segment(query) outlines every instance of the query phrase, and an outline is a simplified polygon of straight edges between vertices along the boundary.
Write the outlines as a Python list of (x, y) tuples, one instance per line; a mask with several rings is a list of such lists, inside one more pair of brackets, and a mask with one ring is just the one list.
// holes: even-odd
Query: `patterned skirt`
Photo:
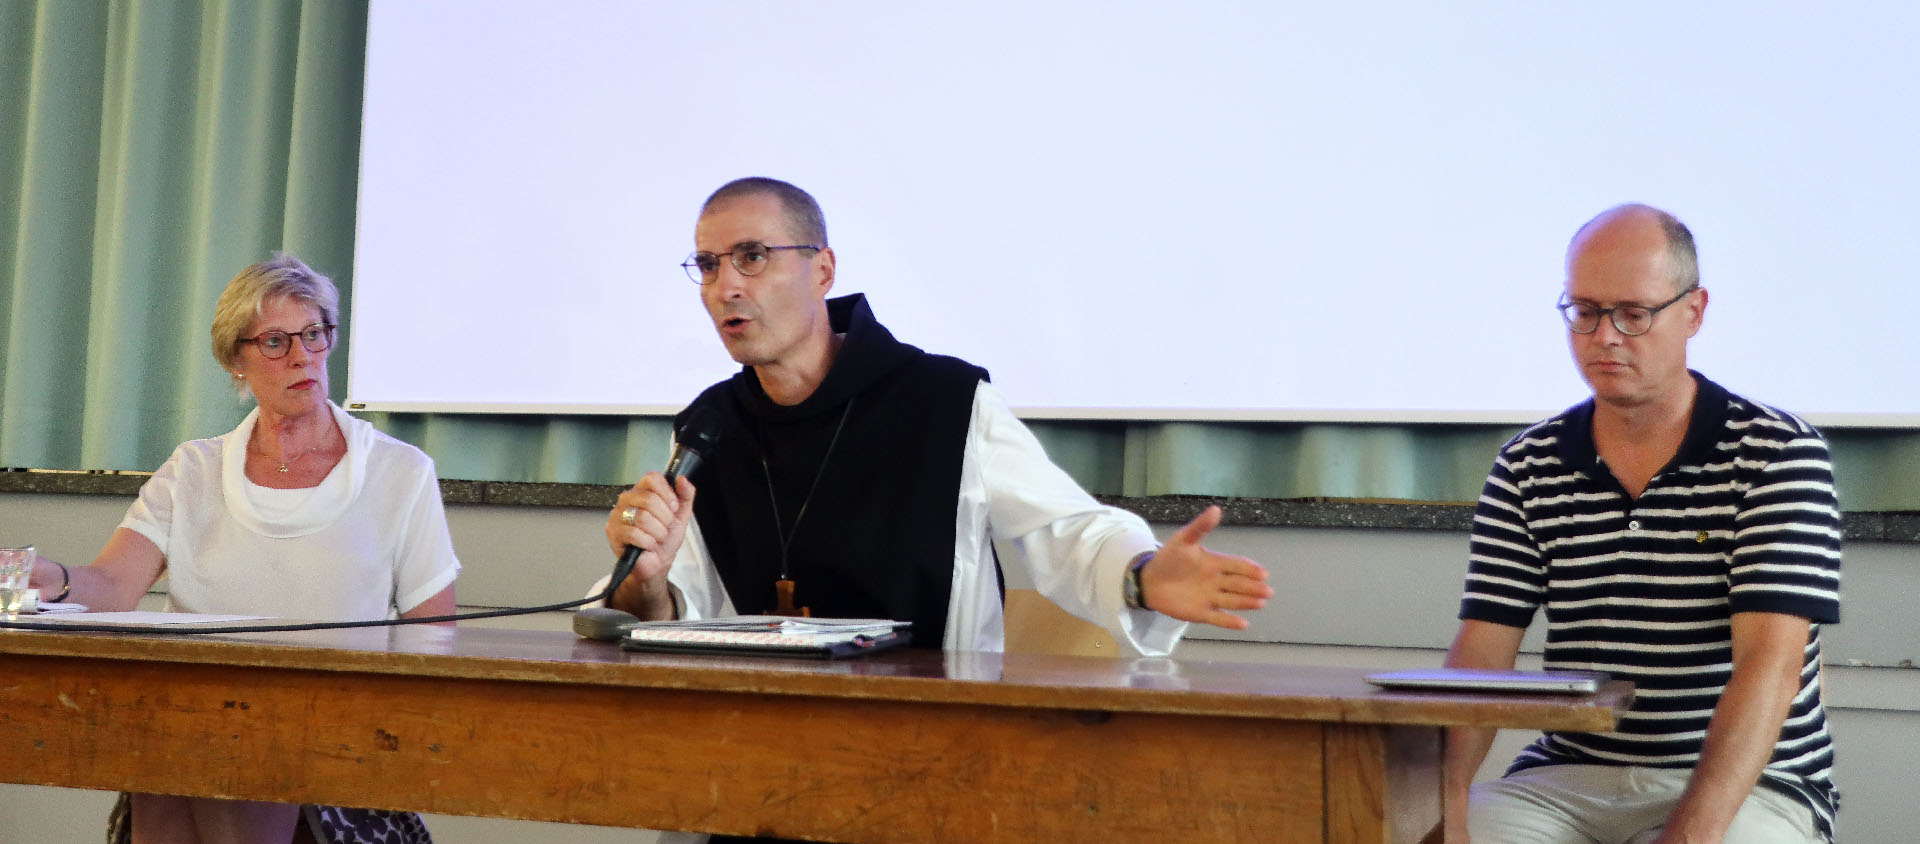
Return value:
[[(432, 844), (432, 839), (422, 819), (414, 812), (303, 805), (299, 824), (295, 830), (292, 844), (425, 844)], [(123, 792), (119, 796), (108, 817), (107, 844), (131, 844), (131, 796)]]

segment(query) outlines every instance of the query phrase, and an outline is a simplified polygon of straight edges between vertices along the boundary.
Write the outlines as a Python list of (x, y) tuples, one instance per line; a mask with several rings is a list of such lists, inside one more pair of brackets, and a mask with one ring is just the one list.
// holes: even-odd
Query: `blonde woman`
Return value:
[[(427, 455), (348, 415), (329, 401), (327, 360), (337, 333), (338, 294), (332, 282), (289, 255), (247, 266), (230, 282), (217, 303), (211, 332), (213, 356), (258, 407), (225, 436), (182, 443), (146, 484), (98, 558), (89, 566), (66, 567), (45, 559), (36, 568), (32, 585), (97, 610), (130, 610), (164, 573), (169, 579), (168, 608), (188, 612), (262, 615), (330, 621), (436, 616), (455, 611), (454, 580), (461, 569), (450, 541), (434, 467)], [(302, 815), (298, 805), (137, 794), (130, 797), (133, 842), (289, 842)], [(323, 813), (314, 820), (340, 821)]]

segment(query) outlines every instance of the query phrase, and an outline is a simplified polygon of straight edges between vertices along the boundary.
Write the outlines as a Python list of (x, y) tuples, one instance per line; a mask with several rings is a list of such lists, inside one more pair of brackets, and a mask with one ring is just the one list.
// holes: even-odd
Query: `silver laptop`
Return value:
[(1363, 679), (1372, 684), (1391, 689), (1423, 689), (1502, 692), (1594, 693), (1608, 676), (1604, 673), (1581, 671), (1533, 671), (1435, 668), (1382, 672), (1368, 675)]

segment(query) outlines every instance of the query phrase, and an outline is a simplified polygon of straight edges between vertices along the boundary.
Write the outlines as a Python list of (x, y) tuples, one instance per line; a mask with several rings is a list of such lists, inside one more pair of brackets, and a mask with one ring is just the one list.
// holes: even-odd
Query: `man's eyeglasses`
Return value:
[(735, 245), (731, 251), (723, 253), (699, 252), (692, 253), (682, 265), (689, 278), (700, 284), (710, 284), (717, 278), (722, 258), (728, 258), (733, 267), (743, 276), (756, 276), (767, 267), (774, 251), (802, 249), (818, 251), (823, 247), (812, 245), (769, 246), (762, 243), (749, 241)]
[(1700, 287), (1696, 283), (1658, 306), (1620, 305), (1603, 309), (1593, 304), (1569, 300), (1567, 294), (1563, 292), (1557, 305), (1570, 331), (1580, 334), (1590, 334), (1597, 330), (1603, 317), (1608, 317), (1617, 331), (1624, 336), (1639, 336), (1650, 330), (1656, 316), (1663, 310), (1678, 302)]
[(277, 330), (267, 331), (250, 338), (239, 338), (238, 343), (253, 343), (262, 356), (268, 359), (278, 359), (283, 357), (291, 350), (293, 339), (298, 338), (302, 346), (310, 353), (319, 353), (327, 350), (332, 345), (334, 324), (312, 324), (293, 334)]

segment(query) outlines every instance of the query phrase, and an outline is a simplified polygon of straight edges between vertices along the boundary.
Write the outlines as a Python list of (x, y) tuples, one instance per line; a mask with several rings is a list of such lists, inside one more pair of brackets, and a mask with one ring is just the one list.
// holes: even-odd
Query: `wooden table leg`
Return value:
[(1442, 791), (1442, 729), (1434, 727), (1377, 725), (1329, 724), (1324, 731), (1327, 808), (1326, 843), (1331, 844), (1416, 844), (1440, 819)]

